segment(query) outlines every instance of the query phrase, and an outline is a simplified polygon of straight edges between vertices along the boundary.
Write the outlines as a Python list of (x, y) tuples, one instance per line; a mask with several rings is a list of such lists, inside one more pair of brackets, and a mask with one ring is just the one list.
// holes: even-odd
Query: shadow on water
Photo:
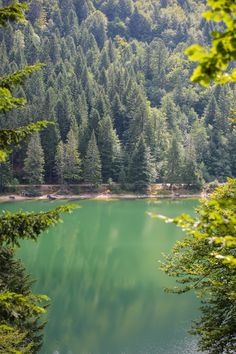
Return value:
[[(151, 211), (167, 215), (171, 217), (176, 216), (183, 212), (192, 212), (198, 201), (191, 200), (151, 202), (143, 200), (137, 201), (115, 201), (111, 202), (85, 201), (80, 202), (81, 208), (63, 217), (64, 223), (53, 228), (36, 243), (24, 242), (18, 254), (22, 258), (33, 277), (38, 279), (34, 289), (35, 292), (48, 294), (52, 301), (48, 314), (48, 323), (45, 333), (45, 343), (41, 354), (140, 354), (197, 354), (194, 338), (187, 334), (192, 319), (196, 318), (198, 304), (193, 294), (187, 294), (180, 296), (164, 293), (162, 288), (174, 282), (159, 270), (159, 262), (162, 252), (168, 252), (174, 243), (183, 234), (174, 226), (148, 217), (146, 212)], [(24, 202), (25, 203), (4, 204), (4, 209), (45, 210), (58, 205), (58, 203)]]

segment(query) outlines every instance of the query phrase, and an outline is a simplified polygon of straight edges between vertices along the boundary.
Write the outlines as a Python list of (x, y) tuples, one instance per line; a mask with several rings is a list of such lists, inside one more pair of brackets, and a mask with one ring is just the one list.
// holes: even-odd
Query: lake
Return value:
[[(183, 213), (194, 213), (194, 208), (199, 203), (195, 200), (163, 201), (138, 200), (100, 201), (85, 200), (77, 203), (82, 207), (63, 217), (64, 223), (57, 225), (41, 236), (38, 242), (24, 241), (18, 255), (24, 262), (27, 269), (37, 281), (34, 286), (34, 292), (48, 295), (52, 300), (47, 315), (48, 323), (45, 330), (45, 343), (40, 354), (197, 354), (195, 339), (187, 333), (192, 321), (198, 317), (198, 302), (193, 294), (176, 295), (164, 293), (163, 288), (175, 282), (159, 270), (159, 262), (162, 258), (162, 253), (170, 250), (176, 240), (183, 237), (183, 233), (174, 225), (150, 218), (147, 214), (148, 211), (173, 217)], [(10, 202), (1, 204), (2, 209), (15, 211), (20, 209), (36, 211), (46, 210), (68, 202), (48, 202), (30, 201), (28, 202)]]

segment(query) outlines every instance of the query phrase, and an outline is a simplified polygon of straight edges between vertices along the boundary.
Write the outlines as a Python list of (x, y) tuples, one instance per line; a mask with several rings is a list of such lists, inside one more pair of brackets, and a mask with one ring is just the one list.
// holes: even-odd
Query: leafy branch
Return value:
[(193, 45), (188, 48), (185, 53), (188, 55), (190, 60), (198, 62), (198, 66), (195, 69), (191, 78), (192, 81), (197, 82), (205, 86), (209, 86), (212, 80), (217, 84), (223, 84), (232, 82), (236, 82), (236, 69), (234, 68), (229, 72), (229, 67), (232, 60), (236, 60), (236, 3), (232, 0), (208, 0), (207, 5), (211, 8), (203, 14), (206, 20), (224, 24), (225, 30), (212, 32), (213, 39), (211, 48), (209, 50), (199, 45)]
[(5, 27), (8, 23), (8, 22), (25, 21), (24, 13), (28, 8), (28, 4), (26, 3), (17, 3), (19, 2), (12, 4), (11, 5), (0, 8), (0, 25), (1, 27)]
[(25, 66), (23, 70), (19, 70), (13, 73), (3, 77), (0, 77), (0, 87), (2, 88), (6, 88), (10, 90), (11, 87), (14, 86), (23, 84), (23, 82), (27, 79), (29, 75), (31, 75), (36, 71), (40, 70), (46, 64), (40, 63), (30, 66)]
[(49, 227), (54, 225), (60, 221), (60, 214), (66, 212), (70, 212), (74, 209), (79, 207), (71, 204), (67, 206), (61, 206), (53, 210), (47, 212), (33, 213), (35, 212), (27, 213), (21, 211), (17, 213), (12, 213), (8, 211), (4, 212), (0, 215), (0, 245), (19, 246), (19, 239), (26, 239), (37, 240), (38, 236)]
[(46, 127), (50, 124), (53, 124), (53, 122), (49, 122), (44, 120), (36, 123), (32, 123), (26, 126), (18, 128), (0, 130), (0, 162), (4, 162), (6, 158), (7, 155), (11, 153), (11, 149), (13, 145), (17, 145), (18, 144), (23, 140), (27, 138), (30, 134), (33, 134), (41, 130)]

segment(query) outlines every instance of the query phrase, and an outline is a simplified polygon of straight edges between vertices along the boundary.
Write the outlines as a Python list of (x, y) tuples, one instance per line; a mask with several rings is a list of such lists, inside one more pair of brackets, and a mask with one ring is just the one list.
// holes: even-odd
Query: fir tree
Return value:
[(181, 174), (182, 178), (182, 182), (187, 184), (188, 185), (192, 185), (197, 188), (201, 187), (203, 183), (203, 178), (201, 169), (201, 165), (197, 163), (196, 156), (196, 154), (194, 146), (193, 141), (189, 140), (186, 147), (185, 146), (185, 151), (182, 170)]
[[(192, 19), (198, 15), (196, 0), (180, 3), (167, 1), (155, 2), (151, 1), (117, 0), (102, 1), (88, 0), (55, 0), (55, 7), (48, 2), (37, 1), (30, 5), (28, 28), (21, 26), (15, 31), (9, 26), (7, 34), (1, 32), (0, 55), (2, 73), (15, 71), (20, 67), (35, 60), (46, 63), (46, 68), (25, 84), (23, 89), (13, 89), (17, 96), (30, 101), (30, 106), (20, 113), (12, 110), (11, 119), (7, 115), (8, 127), (25, 124), (39, 119), (54, 120), (59, 133), (58, 139), (54, 126), (41, 134), (41, 141), (46, 158), (45, 165), (45, 183), (55, 181), (52, 167), (54, 163), (56, 146), (60, 137), (65, 144), (72, 121), (76, 120), (79, 127), (79, 149), (82, 161), (84, 160), (92, 130), (94, 129), (100, 151), (99, 125), (105, 116), (111, 116), (112, 128), (117, 134), (121, 143), (121, 151), (127, 151), (131, 157), (139, 137), (143, 134), (158, 167), (159, 181), (163, 181), (167, 173), (167, 155), (176, 129), (180, 130), (182, 137), (179, 141), (182, 148), (193, 133), (197, 165), (205, 164), (204, 175), (207, 179), (220, 178), (223, 182), (227, 174), (235, 174), (230, 160), (232, 135), (228, 124), (224, 124), (223, 118), (230, 112), (235, 96), (232, 86), (203, 91), (187, 82), (192, 69), (182, 54), (183, 48), (187, 41), (197, 37), (202, 38), (207, 30), (206, 25)], [(23, 158), (15, 151), (14, 171), (23, 183)], [(216, 141), (212, 137), (220, 126), (220, 133)], [(118, 173), (110, 173), (108, 178), (117, 179)], [(5, 128), (5, 119), (2, 119), (0, 125)], [(105, 153), (100, 150), (102, 161)], [(24, 147), (21, 152), (21, 156), (25, 154)], [(196, 127), (198, 119), (201, 127)]]
[(24, 161), (24, 169), (26, 177), (27, 180), (29, 184), (42, 184), (44, 180), (44, 155), (40, 140), (40, 136), (37, 132), (30, 140), (30, 141), (27, 148), (26, 157)]
[(66, 143), (64, 146), (64, 178), (66, 182), (71, 183), (78, 182), (81, 178), (81, 161), (79, 156), (78, 147), (78, 139), (75, 134), (75, 132), (71, 129), (68, 134)]
[[(60, 211), (67, 211), (71, 208), (60, 208), (56, 210), (43, 213), (24, 213), (22, 212), (14, 213), (9, 212), (0, 214), (0, 284), (1, 288), (0, 295), (0, 351), (3, 353), (35, 353), (39, 351), (42, 345), (42, 337), (41, 332), (45, 323), (39, 323), (40, 314), (45, 312), (44, 306), (38, 306), (41, 302), (47, 300), (47, 297), (35, 295), (31, 293), (29, 278), (26, 274), (20, 262), (14, 260), (15, 250), (19, 243), (19, 239), (29, 239), (36, 240), (42, 231), (44, 231), (51, 225), (55, 224), (58, 220)], [(14, 87), (22, 83), (28, 75), (32, 73), (41, 66), (36, 66), (32, 67), (28, 67), (0, 79), (0, 112), (4, 113), (15, 108), (24, 106), (25, 100), (21, 98), (17, 98), (13, 96)], [(46, 126), (46, 122), (39, 122), (39, 123), (13, 129), (0, 129), (0, 162), (5, 161), (12, 145), (16, 144), (25, 139), (29, 135), (37, 132), (44, 126)], [(33, 163), (33, 168), (37, 166), (39, 175), (40, 183), (42, 179), (43, 165), (43, 153), (38, 132), (31, 140), (32, 149), (28, 149), (30, 153), (26, 159), (26, 165), (28, 172)], [(0, 26), (4, 26), (11, 21), (24, 20), (24, 11), (28, 6), (17, 2), (9, 6), (0, 8)], [(37, 163), (31, 154), (36, 140), (38, 150), (34, 152), (36, 157), (39, 153)], [(33, 171), (35, 178), (35, 171)]]
[(180, 143), (178, 138), (175, 135), (172, 139), (168, 153), (168, 157), (166, 173), (166, 182), (171, 184), (176, 183), (181, 183), (182, 181), (183, 165), (183, 156), (184, 158), (183, 148)]
[(56, 150), (55, 161), (55, 172), (57, 176), (58, 181), (60, 184), (64, 184), (65, 178), (65, 158), (64, 145), (62, 141), (60, 141), (58, 145)]
[(93, 131), (88, 145), (87, 152), (85, 157), (84, 166), (84, 181), (87, 183), (91, 183), (95, 185), (101, 183), (102, 181), (101, 168), (102, 170), (100, 155), (97, 145), (96, 138), (94, 131)]
[(57, 145), (60, 137), (59, 130), (56, 124), (50, 124), (41, 135), (41, 140), (45, 158), (45, 180), (50, 183), (51, 183), (56, 180), (55, 179), (55, 170), (54, 172), (55, 158)]
[(130, 176), (130, 180), (133, 186), (134, 191), (139, 192), (146, 192), (151, 182), (152, 178), (152, 160), (151, 162), (150, 152), (144, 140), (143, 136), (142, 136), (139, 141), (135, 150), (131, 158), (130, 171), (129, 170)]
[(99, 124), (98, 135), (98, 145), (101, 156), (102, 166), (102, 173), (103, 181), (106, 182), (111, 178), (113, 178), (114, 168), (114, 163), (119, 157), (119, 140), (115, 131), (113, 127), (112, 122), (110, 116), (105, 116)]
[(4, 162), (5, 163), (0, 163), (0, 192), (4, 192), (6, 188), (8, 185), (13, 183), (14, 182), (13, 177), (13, 168), (11, 163), (9, 159)]

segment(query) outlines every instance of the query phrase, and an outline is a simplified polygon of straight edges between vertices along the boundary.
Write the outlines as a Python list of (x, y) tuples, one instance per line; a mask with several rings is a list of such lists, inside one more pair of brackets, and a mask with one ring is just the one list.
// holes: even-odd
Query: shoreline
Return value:
[(33, 197), (28, 197), (15, 194), (10, 194), (0, 195), (0, 202), (13, 201), (11, 202), (24, 201), (28, 201), (33, 200), (37, 201), (44, 200), (52, 201), (63, 200), (105, 200), (125, 200), (148, 199), (169, 199), (173, 200), (180, 199), (189, 199), (187, 198), (200, 199), (206, 197), (206, 193), (201, 193), (189, 194), (171, 194), (167, 195), (163, 194), (158, 195), (156, 194), (140, 194), (124, 193), (120, 194), (104, 193), (89, 193), (81, 194), (75, 195), (77, 194), (63, 195), (51, 195), (52, 200), (46, 194), (41, 196)]

